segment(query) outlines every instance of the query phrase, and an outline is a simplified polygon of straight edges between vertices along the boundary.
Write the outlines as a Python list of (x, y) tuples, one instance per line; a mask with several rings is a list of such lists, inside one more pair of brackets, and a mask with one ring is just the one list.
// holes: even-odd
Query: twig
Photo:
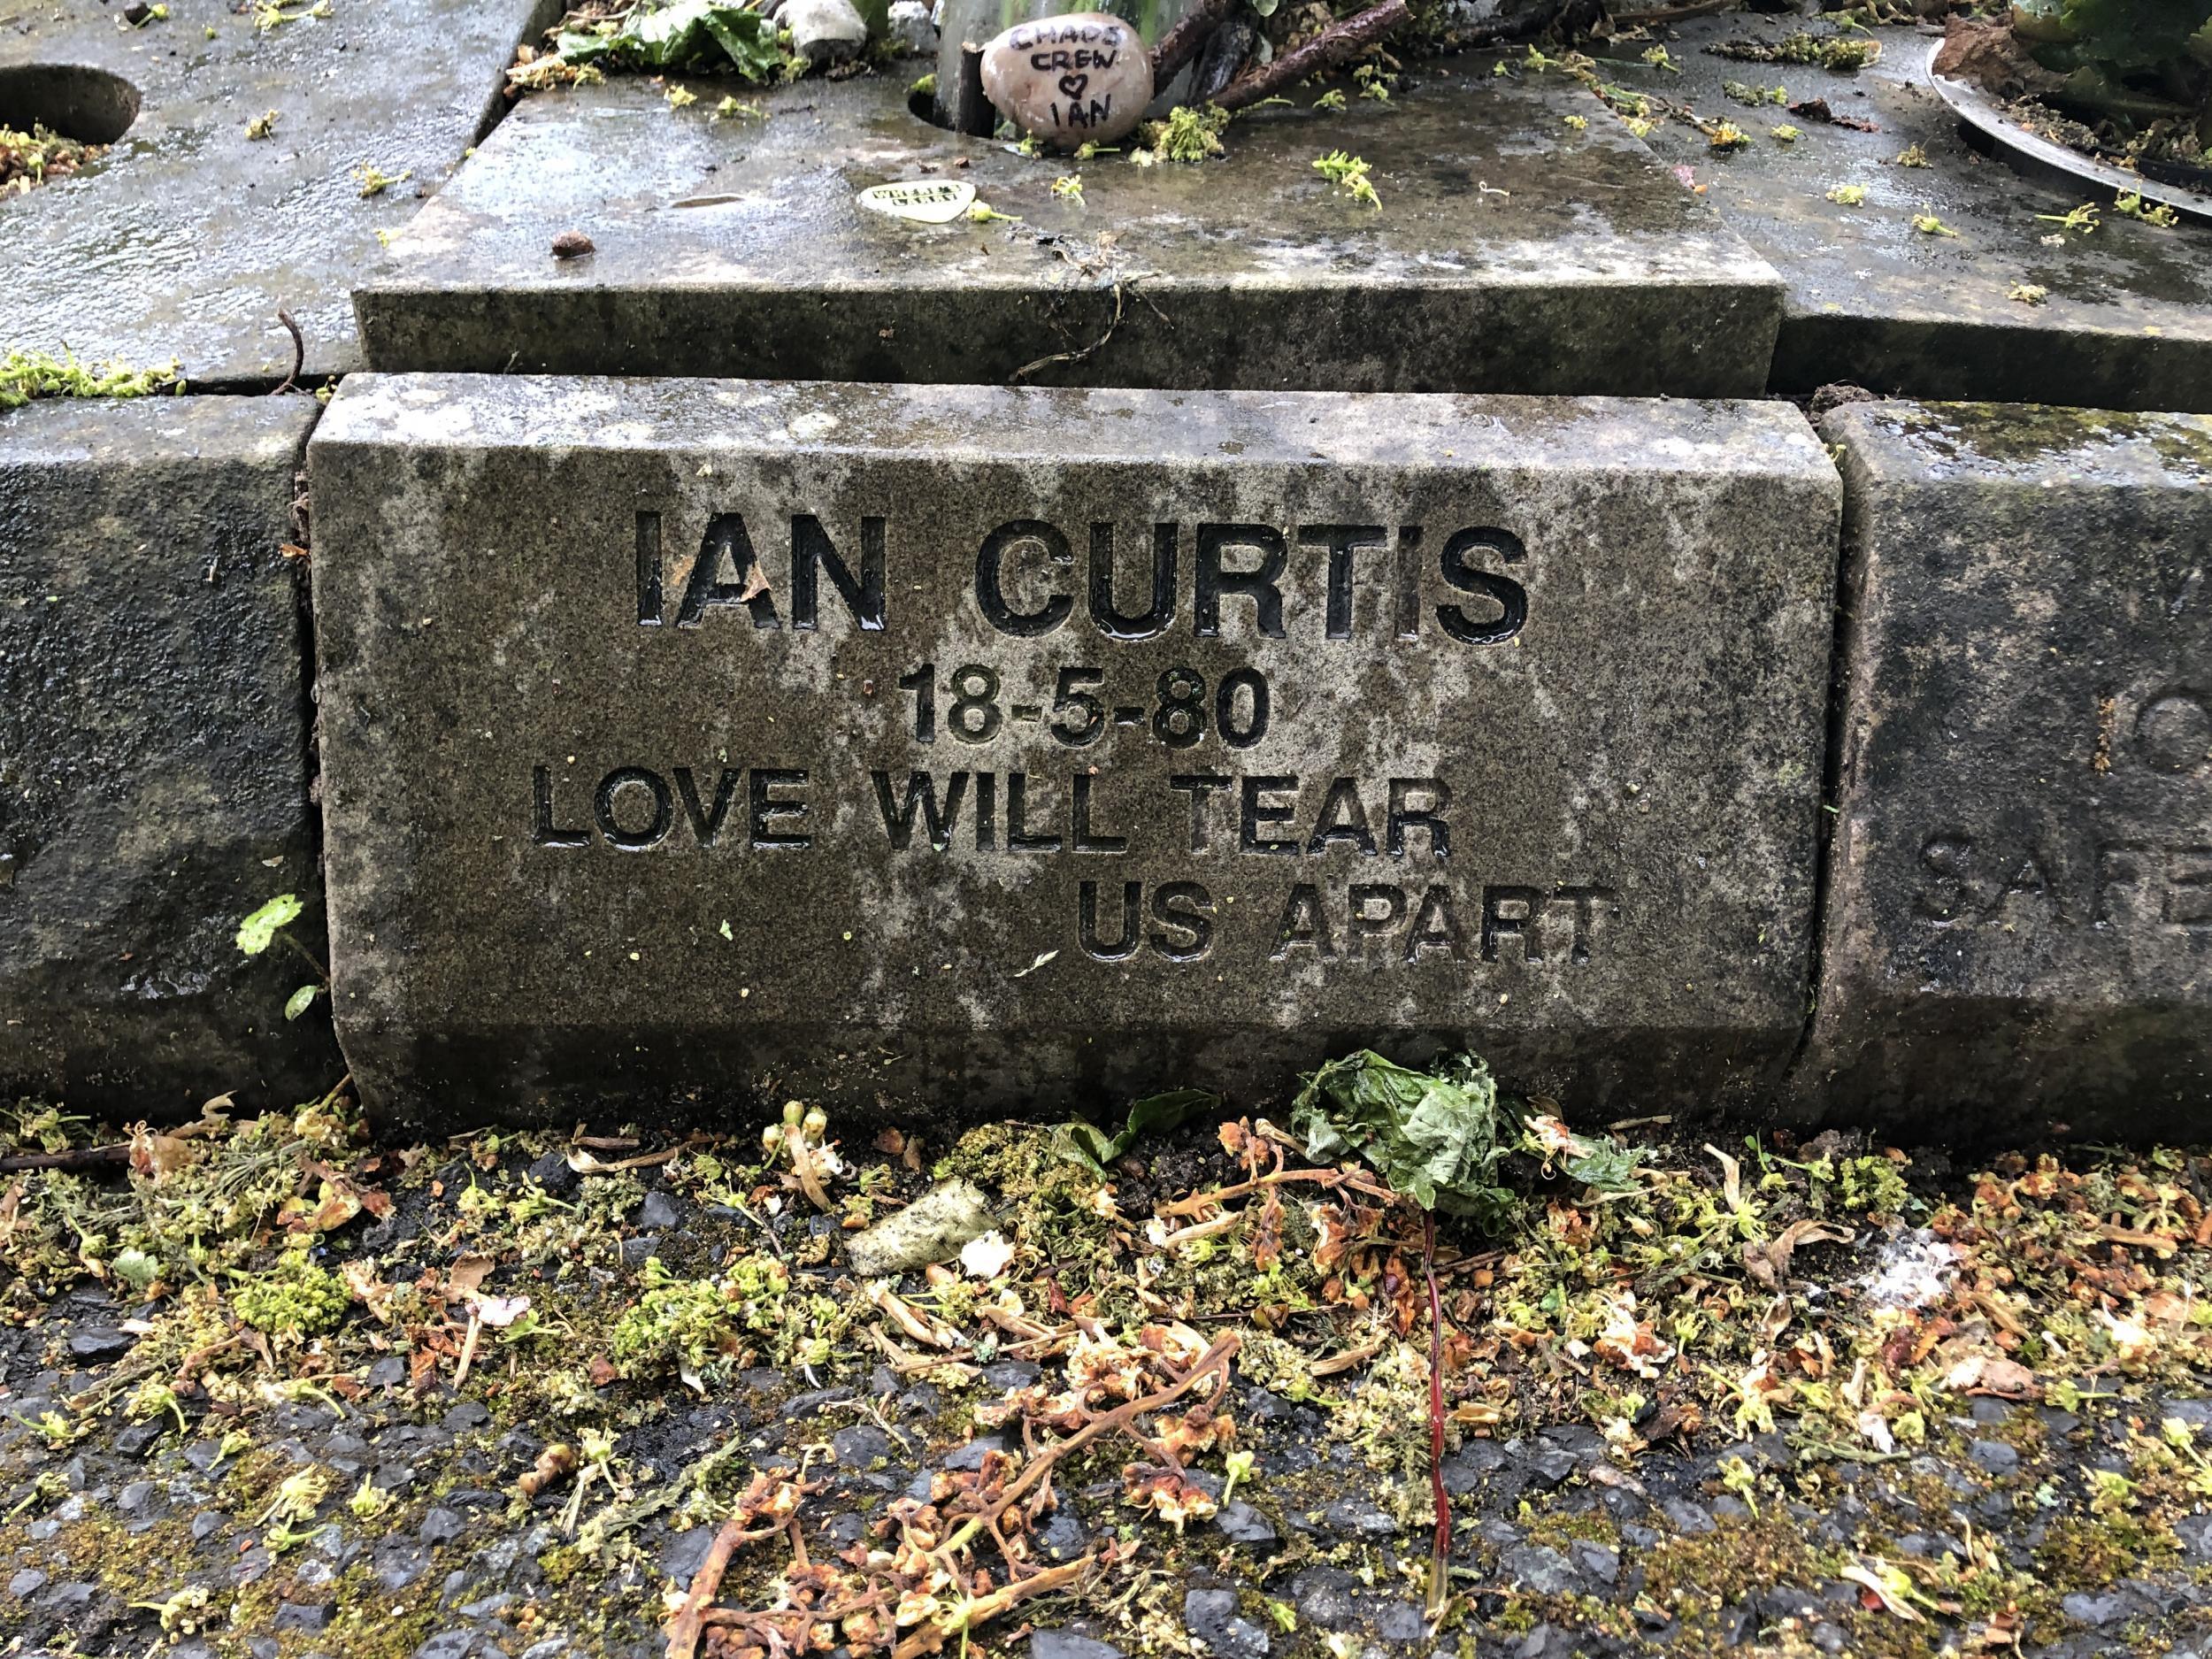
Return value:
[(724, 1523), (691, 1582), (684, 1601), (667, 1624), (667, 1659), (695, 1659), (703, 1614), (718, 1592), (730, 1561), (738, 1547), (753, 1536), (765, 1536), (780, 1529), (772, 1526), (758, 1533), (750, 1533), (734, 1516)]
[(1298, 1170), (1276, 1171), (1248, 1181), (1184, 1198), (1158, 1207), (1156, 1212), (1163, 1217), (1191, 1215), (1231, 1199), (1245, 1196), (1269, 1187), (1292, 1182), (1310, 1182), (1333, 1188), (1342, 1187), (1386, 1201), (1397, 1196), (1387, 1189), (1377, 1187), (1357, 1173), (1339, 1170)]
[(452, 1386), (457, 1393), (465, 1382), (475, 1357), (481, 1325), (480, 1312), (476, 1308), (472, 1308)]
[(1233, 82), (1210, 101), (1220, 109), (1232, 111), (1258, 102), (1298, 81), (1332, 67), (1410, 19), (1407, 0), (1387, 0), (1326, 30), (1309, 42)]
[(1056, 365), (1081, 363), (1090, 357), (1109, 342), (1122, 319), (1125, 303), (1124, 284), (1118, 279), (1112, 288), (1114, 308), (1112, 316), (1103, 331), (1087, 345), (1047, 355), (1021, 365), (1009, 376), (1009, 384), (1019, 384), (1034, 373)]
[(62, 1152), (19, 1155), (0, 1159), (0, 1173), (50, 1170), (74, 1171), (127, 1163), (130, 1148), (127, 1143), (108, 1146), (66, 1149)]
[(279, 308), (277, 317), (291, 335), (295, 350), (293, 367), (283, 381), (272, 390), (270, 396), (280, 395), (293, 388), (303, 369), (304, 357), (303, 337), (298, 325), (288, 311)]
[(1077, 1581), (1094, 1565), (1095, 1555), (1088, 1555), (1062, 1567), (1041, 1570), (1033, 1576), (954, 1607), (954, 1624), (949, 1628), (926, 1622), (895, 1647), (893, 1659), (918, 1659), (937, 1650), (946, 1636), (959, 1632), (964, 1640), (965, 1633), (1025, 1599), (1056, 1590)]
[(1185, 65), (1199, 54), (1211, 33), (1236, 6), (1240, 0), (1199, 0), (1199, 4), (1161, 37), (1151, 53), (1154, 92), (1157, 94)]
[(1227, 1363), (1240, 1346), (1240, 1337), (1231, 1333), (1209, 1348), (1185, 1378), (1156, 1393), (1131, 1402), (1093, 1419), (1064, 1440), (1059, 1441), (1032, 1460), (987, 1509), (966, 1519), (963, 1526), (933, 1553), (947, 1557), (1048, 1475), (1056, 1463), (1105, 1434), (1127, 1427), (1140, 1416), (1164, 1409), (1208, 1376), (1220, 1373), (1225, 1379)]

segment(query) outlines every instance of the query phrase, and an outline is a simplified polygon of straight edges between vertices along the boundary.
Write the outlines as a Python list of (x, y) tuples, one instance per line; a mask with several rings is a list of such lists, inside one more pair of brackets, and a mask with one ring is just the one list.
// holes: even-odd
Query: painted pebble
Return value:
[(1079, 12), (1023, 22), (1006, 30), (984, 46), (982, 62), (982, 88), (992, 104), (1025, 134), (1057, 150), (1072, 150), (1087, 142), (1114, 143), (1134, 129), (1153, 96), (1150, 55), (1136, 29), (1125, 20), (1100, 12)]

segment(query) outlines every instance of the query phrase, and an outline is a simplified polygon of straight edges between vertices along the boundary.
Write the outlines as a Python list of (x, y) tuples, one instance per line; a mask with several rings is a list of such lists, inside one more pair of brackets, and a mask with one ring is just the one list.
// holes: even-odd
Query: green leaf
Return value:
[(1471, 1218), (1489, 1232), (1502, 1231), (1510, 1222), (1517, 1200), (1498, 1179), (1499, 1164), (1519, 1140), (1521, 1115), (1501, 1099), (1483, 1062), (1468, 1056), (1450, 1056), (1435, 1071), (1419, 1071), (1398, 1064), (1366, 1049), (1327, 1064), (1310, 1076), (1291, 1110), (1292, 1126), (1306, 1139), (1306, 1154), (1317, 1161), (1340, 1162), (1355, 1154), (1369, 1164), (1392, 1188), (1425, 1209)]
[(273, 941), (278, 931), (297, 918), (304, 908), (296, 895), (285, 894), (269, 901), (248, 916), (241, 924), (236, 935), (237, 948), (247, 956), (261, 955)]
[(1079, 1119), (1060, 1125), (1053, 1138), (1053, 1150), (1084, 1166), (1101, 1181), (1108, 1179), (1107, 1166), (1126, 1154), (1142, 1135), (1169, 1131), (1196, 1113), (1217, 1113), (1222, 1103), (1219, 1095), (1201, 1089), (1180, 1089), (1147, 1097), (1132, 1103), (1121, 1130), (1110, 1138), (1095, 1125)]
[(159, 1263), (152, 1257), (137, 1249), (124, 1249), (108, 1263), (113, 1273), (142, 1293), (155, 1282), (160, 1272)]
[(306, 1012), (321, 993), (322, 987), (319, 985), (311, 983), (300, 986), (288, 1000), (284, 1009), (284, 1018), (288, 1021), (295, 1021)]
[(775, 26), (759, 12), (718, 0), (678, 0), (677, 4), (656, 9), (637, 6), (619, 29), (604, 35), (594, 29), (564, 31), (557, 39), (557, 55), (566, 63), (629, 68), (718, 70), (731, 67), (750, 81), (779, 76), (787, 60)]

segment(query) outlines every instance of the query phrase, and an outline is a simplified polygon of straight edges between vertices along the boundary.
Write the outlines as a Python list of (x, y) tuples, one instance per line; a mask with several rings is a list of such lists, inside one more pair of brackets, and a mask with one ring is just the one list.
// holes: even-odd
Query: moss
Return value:
[(2056, 406), (1977, 403), (1887, 407), (1881, 417), (1901, 435), (1947, 459), (2009, 467), (2045, 467), (2056, 461), (2078, 469), (2127, 445), (2147, 445), (2162, 466), (2212, 483), (2212, 421), (2201, 417), (2085, 410)]
[(1692, 1536), (1678, 1534), (1668, 1537), (1648, 1553), (1644, 1561), (1647, 1593), (1663, 1605), (1711, 1597), (1715, 1607), (1778, 1584), (1815, 1582), (1826, 1568), (1797, 1525), (1778, 1503), (1752, 1521), (1722, 1520), (1712, 1532)]
[[(38, 397), (138, 397), (162, 391), (183, 389), (175, 360), (162, 367), (134, 367), (117, 358), (103, 365), (81, 364), (72, 355), (58, 359), (42, 352), (10, 349), (0, 359), (0, 411), (21, 406)], [(0, 127), (0, 168), (4, 168), (6, 140), (15, 135)]]
[(1197, 163), (1225, 154), (1220, 137), (1232, 118), (1229, 112), (1209, 105), (1202, 110), (1179, 104), (1163, 121), (1148, 123), (1140, 127), (1130, 159), (1139, 166), (1168, 162)]
[(338, 1328), (350, 1304), (350, 1297), (341, 1279), (311, 1261), (303, 1248), (286, 1252), (270, 1271), (238, 1285), (231, 1294), (231, 1305), (240, 1319), (249, 1326), (273, 1336), (313, 1337)]
[(2071, 1591), (2105, 1588), (2124, 1577), (2171, 1568), (2179, 1559), (2179, 1544), (2170, 1531), (2125, 1513), (2102, 1516), (2083, 1515), (2063, 1517), (2053, 1522), (2035, 1557), (2039, 1573), (2058, 1589)]

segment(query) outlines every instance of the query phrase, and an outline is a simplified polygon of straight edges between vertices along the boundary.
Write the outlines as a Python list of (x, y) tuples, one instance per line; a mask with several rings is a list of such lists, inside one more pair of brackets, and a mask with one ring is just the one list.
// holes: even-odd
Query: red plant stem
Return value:
[(1441, 1617), (1448, 1599), (1448, 1572), (1452, 1525), (1449, 1495), (1441, 1472), (1445, 1445), (1445, 1417), (1442, 1377), (1442, 1317), (1440, 1290), (1435, 1269), (1436, 1226), (1433, 1211), (1425, 1214), (1424, 1260), (1431, 1321), (1429, 1411), (1432, 1460), (1432, 1494), (1436, 1517), (1426, 1612), (1432, 1622)]

